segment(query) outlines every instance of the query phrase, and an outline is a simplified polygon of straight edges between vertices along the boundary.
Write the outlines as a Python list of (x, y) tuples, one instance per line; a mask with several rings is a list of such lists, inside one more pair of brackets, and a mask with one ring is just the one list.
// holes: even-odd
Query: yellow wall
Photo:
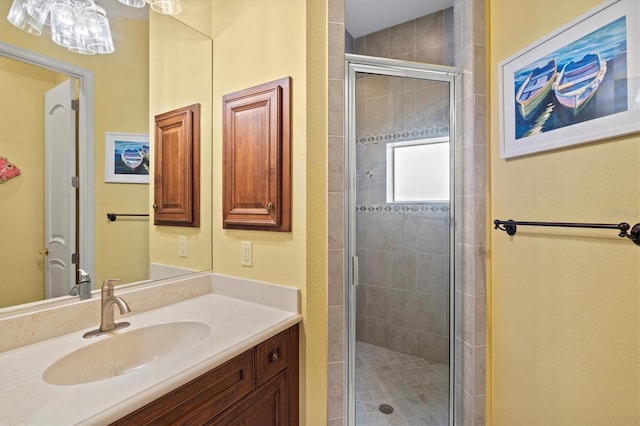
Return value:
[[(210, 24), (202, 20), (202, 7), (196, 8), (197, 17), (193, 17), (192, 3), (186, 3), (187, 14), (176, 17), (213, 38), (213, 111), (212, 162), (205, 160), (212, 171), (213, 185), (209, 204), (203, 203), (203, 213), (213, 218), (213, 272), (282, 284), (300, 288), (303, 319), (301, 338), (301, 408), (301, 425), (326, 425), (326, 355), (327, 351), (326, 308), (326, 54), (326, 1), (272, 0), (217, 0), (212, 3)], [(286, 76), (292, 76), (292, 231), (284, 233), (257, 231), (223, 230), (222, 222), (222, 95)], [(182, 44), (173, 49), (159, 43), (164, 37), (156, 31), (156, 17), (151, 18), (151, 49), (152, 111), (156, 109), (153, 85), (157, 75), (166, 72), (167, 87), (180, 86), (182, 77), (193, 78), (189, 72), (169, 68), (167, 64), (160, 64), (154, 53), (161, 48), (171, 54), (191, 51), (192, 46)], [(253, 241), (253, 266), (243, 268), (240, 264), (240, 241)], [(204, 84), (201, 93), (209, 89)], [(193, 54), (184, 53), (193, 59)]]
[[(490, 311), (491, 320), (489, 409), (494, 424), (628, 424), (640, 424), (640, 251), (630, 241), (621, 239), (610, 230), (577, 230), (533, 228), (519, 228), (514, 238), (496, 230), (490, 233)], [(490, 164), (490, 218), (613, 223), (623, 222), (640, 223), (640, 136), (636, 134), (508, 160), (499, 160), (498, 103), (497, 69), (500, 62), (599, 4), (599, 0), (537, 0), (533, 2), (491, 0), (489, 10), (490, 34)]]
[[(213, 19), (214, 45), (214, 208), (213, 212), (214, 228), (213, 267), (215, 272), (288, 285), (301, 289), (303, 322), (301, 346), (301, 423), (310, 425), (326, 423), (326, 248), (325, 244), (326, 144), (326, 65), (326, 46), (324, 33), (326, 25), (326, 1), (274, 0), (249, 0), (234, 2), (214, 1)], [(222, 95), (286, 76), (292, 76), (292, 169), (292, 232), (286, 233), (222, 229)], [(240, 266), (240, 241), (253, 241), (253, 267)]]
[(119, 219), (115, 222), (106, 221), (106, 212), (127, 213), (146, 213), (151, 209), (148, 201), (149, 185), (104, 183), (105, 132), (148, 133), (149, 92), (148, 87), (148, 21), (110, 19), (116, 51), (110, 55), (97, 55), (86, 60), (94, 71), (95, 85), (95, 167), (96, 265), (96, 274), (93, 285), (99, 288), (104, 279), (118, 277), (124, 283), (146, 279), (148, 275), (149, 254), (148, 219)]
[[(69, 52), (53, 43), (47, 36), (32, 36), (16, 28), (3, 18), (0, 22), (0, 41), (94, 71), (95, 85), (95, 134), (94, 138), (95, 168), (95, 204), (96, 244), (95, 248), (96, 266), (94, 285), (107, 278), (120, 277), (124, 282), (145, 279), (148, 275), (148, 258), (147, 221), (120, 221), (113, 223), (106, 221), (106, 212), (148, 212), (148, 185), (114, 184), (104, 184), (104, 146), (105, 132), (119, 132), (146, 133), (148, 129), (148, 22), (140, 21), (112, 19), (110, 23), (117, 53), (109, 55), (84, 56)], [(27, 115), (22, 115), (15, 123), (22, 127), (29, 126)], [(10, 1), (0, 0), (3, 10), (8, 10)], [(30, 249), (36, 253), (43, 248), (41, 242)], [(26, 232), (28, 228), (22, 227), (22, 232)], [(140, 238), (130, 238), (137, 234)]]
[[(211, 91), (212, 43), (210, 39), (171, 17), (150, 13), (150, 87), (149, 132), (154, 140), (154, 116), (172, 110), (197, 103), (201, 103), (200, 147), (201, 151), (200, 200), (200, 227), (156, 226), (150, 223), (150, 262), (197, 270), (206, 270), (211, 268), (211, 110)], [(187, 236), (187, 257), (183, 258), (178, 255), (178, 236)], [(153, 204), (153, 190), (149, 195), (149, 204)], [(152, 150), (152, 168), (154, 155)]]
[[(44, 93), (57, 85), (56, 73), (31, 65), (5, 58), (0, 58), (0, 111), (0, 128), (2, 132), (0, 139), (0, 156), (8, 157), (21, 171), (21, 175), (0, 186), (0, 221), (3, 241), (11, 243), (4, 246), (0, 258), (0, 270), (2, 274), (0, 293), (0, 308), (44, 299), (44, 258), (38, 252), (44, 248), (44, 110)], [(20, 285), (10, 285), (10, 283), (20, 283)], [(22, 123), (19, 127), (13, 123)]]
[[(327, 57), (327, 1), (308, 0), (307, 4), (306, 17), (306, 131), (306, 279), (302, 288), (303, 311), (304, 317), (303, 352), (306, 375), (301, 383), (302, 393), (301, 401), (305, 403), (301, 424), (312, 425), (325, 425), (327, 416), (327, 373), (328, 329), (327, 308), (328, 304), (327, 291), (327, 165), (327, 122)], [(295, 146), (302, 150), (302, 143), (296, 142)]]

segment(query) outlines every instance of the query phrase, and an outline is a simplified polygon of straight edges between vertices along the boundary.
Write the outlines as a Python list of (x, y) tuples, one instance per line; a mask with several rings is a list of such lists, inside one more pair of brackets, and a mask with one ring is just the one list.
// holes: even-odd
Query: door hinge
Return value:
[(71, 256), (71, 260), (72, 264), (79, 264), (79, 254), (77, 253), (73, 253)]
[(71, 186), (75, 188), (78, 188), (80, 185), (80, 180), (78, 176), (73, 176), (71, 179)]
[(76, 99), (71, 101), (71, 106), (72, 110), (77, 111), (79, 110), (79, 100)]

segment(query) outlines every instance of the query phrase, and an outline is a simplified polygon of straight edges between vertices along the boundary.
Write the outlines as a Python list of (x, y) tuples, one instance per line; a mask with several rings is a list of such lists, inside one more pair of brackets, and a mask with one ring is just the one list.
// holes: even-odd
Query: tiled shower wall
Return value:
[(362, 247), (357, 252), (360, 262), (360, 284), (357, 289), (356, 339), (362, 341), (442, 363), (448, 363), (448, 315), (449, 311), (448, 284), (448, 215), (431, 215), (427, 212), (387, 212), (383, 210), (370, 212), (366, 211), (357, 213), (357, 221), (367, 224), (358, 229), (358, 241)]
[(386, 145), (391, 142), (449, 136), (449, 95), (447, 83), (374, 75), (360, 75), (357, 81), (356, 96), (356, 224), (356, 243), (359, 262), (359, 285), (357, 289), (356, 338), (362, 341), (438, 362), (448, 363), (449, 321), (449, 203), (386, 203)]
[[(456, 290), (457, 302), (456, 361), (456, 424), (484, 424), (485, 418), (485, 297), (484, 252), (486, 227), (485, 198), (485, 125), (485, 0), (454, 0), (452, 24), (445, 24), (443, 28), (454, 27), (453, 63), (445, 62), (446, 65), (455, 65), (460, 70), (463, 89), (462, 99), (458, 108), (463, 110), (464, 121), (461, 126), (463, 146), (458, 146), (456, 176), (458, 184), (456, 202)], [(344, 85), (345, 21), (344, 0), (328, 0), (328, 85), (329, 89), (328, 110), (328, 248), (328, 399), (327, 416), (329, 425), (344, 425), (345, 394), (344, 367), (344, 297), (345, 275), (344, 252)], [(388, 50), (389, 55), (377, 55), (401, 59), (412, 59), (411, 53), (392, 55), (390, 28), (388, 48), (385, 39), (380, 45), (383, 51)], [(431, 41), (429, 50), (438, 50), (438, 40)], [(375, 55), (373, 50), (359, 50), (360, 54)]]
[(454, 61), (453, 16), (453, 7), (388, 28), (360, 37), (355, 39), (354, 53), (363, 55), (403, 60), (452, 66)]

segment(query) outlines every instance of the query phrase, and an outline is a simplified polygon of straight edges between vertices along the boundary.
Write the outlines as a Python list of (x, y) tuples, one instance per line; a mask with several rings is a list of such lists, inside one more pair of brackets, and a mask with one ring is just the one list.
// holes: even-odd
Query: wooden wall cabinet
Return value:
[(223, 184), (223, 229), (245, 229), (275, 231), (291, 231), (290, 122), (290, 91), (291, 77), (280, 79), (223, 96), (223, 153), (224, 161)]
[(186, 384), (117, 421), (112, 425), (216, 425), (295, 426), (299, 424), (299, 391), (298, 387), (299, 373), (298, 357), (299, 353), (299, 327), (297, 324)]
[(200, 219), (200, 104), (195, 104), (155, 116), (154, 181), (154, 225), (199, 227)]

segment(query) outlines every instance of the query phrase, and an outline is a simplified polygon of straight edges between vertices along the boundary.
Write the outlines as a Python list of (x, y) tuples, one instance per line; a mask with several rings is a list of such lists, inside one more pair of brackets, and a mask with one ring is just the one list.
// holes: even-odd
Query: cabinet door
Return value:
[(199, 425), (204, 424), (240, 400), (254, 389), (254, 350), (252, 349), (231, 360), (128, 415), (112, 424), (121, 426), (158, 425)]
[(289, 387), (289, 376), (284, 372), (254, 392), (238, 404), (217, 418), (212, 420), (208, 425), (215, 425), (226, 426), (231, 425), (264, 426), (289, 426), (289, 397), (288, 393)]
[(154, 225), (161, 225), (198, 227), (200, 219), (200, 104), (195, 104), (155, 116), (154, 185)]
[(288, 77), (223, 96), (224, 114), (223, 151), (224, 163), (223, 186), (223, 228), (232, 229), (247, 229), (277, 231), (291, 231), (290, 147), (290, 78)]

